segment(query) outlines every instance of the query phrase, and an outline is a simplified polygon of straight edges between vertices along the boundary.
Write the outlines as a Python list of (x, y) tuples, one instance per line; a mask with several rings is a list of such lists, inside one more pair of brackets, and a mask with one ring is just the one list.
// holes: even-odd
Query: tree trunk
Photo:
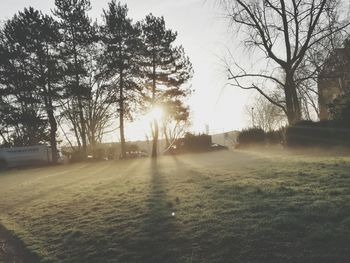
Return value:
[[(158, 144), (159, 130), (158, 121), (156, 120), (154, 120), (154, 128), (153, 135), (152, 154), (152, 158), (157, 158), (158, 152)], [(153, 56), (153, 76), (152, 95), (152, 107), (155, 107), (156, 103), (156, 69), (155, 60), (155, 56)]]
[(47, 112), (50, 126), (50, 140), (52, 155), (52, 162), (53, 164), (57, 164), (58, 160), (57, 141), (56, 138), (57, 128), (57, 124), (52, 107), (53, 106), (48, 106), (50, 107)]
[[(81, 144), (79, 129), (78, 125), (79, 125), (75, 119), (74, 120), (74, 116), (71, 117), (71, 118), (73, 126), (74, 134), (76, 138), (78, 147), (79, 149), (80, 150), (82, 146)], [(74, 108), (72, 109), (75, 109), (75, 106), (73, 106)]]
[(285, 93), (286, 102), (287, 116), (289, 124), (290, 125), (292, 125), (296, 123), (301, 120), (301, 111), (300, 102), (298, 98), (296, 86), (295, 82), (293, 78), (293, 75), (289, 73), (286, 74)]
[(87, 143), (86, 132), (86, 128), (83, 111), (83, 107), (81, 95), (79, 89), (80, 91), (80, 87), (79, 73), (77, 72), (78, 64), (77, 50), (76, 49), (75, 41), (73, 38), (74, 63), (75, 68), (76, 92), (79, 93), (75, 95), (77, 95), (79, 112), (79, 119), (81, 126), (81, 137), (83, 149), (82, 155), (83, 153), (83, 158), (86, 159), (87, 157)]
[(166, 126), (165, 122), (163, 122), (163, 130), (166, 146), (165, 144), (165, 149), (168, 149), (170, 146), (170, 141), (169, 136), (167, 130), (167, 124)]
[[(45, 102), (46, 110), (50, 127), (50, 143), (51, 147), (52, 163), (57, 165), (58, 159), (57, 141), (56, 138), (58, 127), (54, 114), (53, 99), (51, 85), (50, 68), (47, 63), (47, 67), (49, 68), (47, 76), (47, 90), (45, 90), (45, 86), (44, 84), (45, 96)], [(47, 56), (49, 56), (49, 50), (47, 46), (46, 47)]]
[(154, 127), (153, 136), (152, 153), (152, 158), (157, 158), (158, 152), (158, 144), (159, 130), (158, 121), (156, 120), (154, 120)]
[(82, 101), (80, 96), (79, 94), (78, 99), (79, 114), (79, 118), (81, 125), (81, 136), (83, 151), (83, 157), (86, 158), (87, 158), (87, 144), (86, 131), (86, 127), (84, 118), (83, 109)]
[(91, 151), (93, 156), (95, 157), (96, 151), (95, 153), (96, 149), (96, 143), (97, 145), (95, 133), (93, 128), (91, 128), (91, 133), (89, 137), (90, 138), (89, 142)]
[(124, 103), (123, 80), (123, 73), (121, 69), (120, 73), (119, 90), (119, 107), (120, 111), (119, 113), (120, 131), (121, 149), (121, 157), (122, 159), (126, 158), (126, 144), (125, 140), (124, 121), (124, 109), (125, 111)]

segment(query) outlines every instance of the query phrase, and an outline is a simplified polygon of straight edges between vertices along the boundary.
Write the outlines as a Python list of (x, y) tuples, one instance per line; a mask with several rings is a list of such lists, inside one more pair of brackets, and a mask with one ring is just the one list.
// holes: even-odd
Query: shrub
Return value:
[(198, 152), (211, 150), (212, 141), (212, 137), (210, 135), (202, 134), (197, 135), (190, 133), (186, 133), (184, 137), (185, 138), (180, 138), (176, 140), (172, 146), (167, 150), (167, 154), (175, 154), (187, 152)]
[(270, 131), (265, 134), (266, 142), (269, 144), (281, 144), (283, 142), (284, 138), (283, 134), (283, 130), (279, 130), (275, 131)]
[(287, 146), (291, 147), (306, 146), (324, 146), (328, 147), (333, 146), (350, 146), (350, 130), (342, 125), (342, 123), (337, 121), (322, 121), (318, 122), (306, 121), (302, 121), (294, 125), (290, 126), (286, 129), (286, 142)]
[(312, 144), (311, 139), (311, 135), (313, 132), (313, 127), (314, 125), (312, 121), (302, 121), (295, 124), (296, 125), (289, 126), (286, 130), (286, 135), (285, 133), (286, 139), (286, 145), (290, 147), (301, 146), (307, 146), (311, 144)]
[(97, 148), (99, 149), (95, 149), (93, 152), (93, 159), (96, 160), (103, 160), (107, 158), (106, 152), (105, 149), (101, 148)]
[(71, 153), (69, 157), (69, 161), (73, 163), (80, 162), (84, 161), (85, 159), (84, 155), (82, 151), (75, 151)]
[(333, 119), (335, 120), (343, 126), (350, 128), (350, 89), (348, 89), (344, 94), (339, 96), (331, 103), (328, 106)]
[(192, 133), (187, 133), (184, 138), (183, 141), (184, 147), (187, 149), (185, 150), (198, 151), (204, 150), (210, 148), (210, 147), (212, 143), (212, 139), (210, 135), (202, 134), (198, 135), (190, 134)]
[(126, 146), (126, 151), (129, 152), (133, 152), (140, 151), (140, 149), (138, 145), (130, 143), (127, 143)]
[(119, 158), (119, 149), (117, 148), (118, 147), (112, 146), (108, 148), (107, 151), (107, 156), (108, 160), (115, 160)]
[(241, 131), (239, 134), (237, 140), (239, 146), (245, 146), (255, 144), (263, 144), (265, 141), (265, 131), (260, 128), (252, 128)]

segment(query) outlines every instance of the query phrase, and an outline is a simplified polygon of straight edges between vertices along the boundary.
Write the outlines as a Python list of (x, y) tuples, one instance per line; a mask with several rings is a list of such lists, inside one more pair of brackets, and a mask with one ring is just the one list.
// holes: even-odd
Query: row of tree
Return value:
[[(32, 8), (25, 9), (3, 24), (0, 30), (0, 135), (5, 146), (22, 146), (50, 142), (53, 152), (53, 160), (57, 161), (57, 138), (59, 129), (71, 145), (77, 145), (83, 157), (87, 156), (88, 146), (93, 148), (111, 128), (114, 118), (119, 117), (119, 125), (122, 157), (126, 156), (124, 127), (126, 119), (132, 119), (137, 112), (147, 111), (157, 106), (166, 109), (164, 131), (170, 130), (165, 127), (188, 119), (188, 109), (184, 104), (184, 98), (190, 94), (191, 90), (186, 84), (193, 74), (192, 66), (182, 47), (174, 44), (178, 33), (166, 28), (164, 18), (147, 15), (145, 19), (135, 23), (128, 15), (128, 7), (113, 0), (103, 12), (103, 20), (101, 24), (94, 22), (88, 15), (91, 5), (89, 0), (55, 0), (55, 8), (50, 16)], [(157, 156), (157, 145), (159, 134), (158, 120), (153, 120), (152, 131), (153, 139), (152, 156)], [(74, 138), (72, 142), (71, 131)]]

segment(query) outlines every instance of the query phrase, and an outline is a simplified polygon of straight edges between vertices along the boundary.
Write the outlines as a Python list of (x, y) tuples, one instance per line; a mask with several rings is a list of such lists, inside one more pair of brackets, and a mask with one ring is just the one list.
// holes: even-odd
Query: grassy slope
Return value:
[(120, 162), (107, 162), (15, 171), (11, 171), (0, 175), (0, 222), (13, 231), (34, 251), (42, 256), (45, 262), (244, 262), (350, 262), (350, 157), (308, 157), (301, 155), (282, 155), (278, 152), (267, 155), (257, 152), (223, 152), (162, 158), (156, 164), (149, 159)]

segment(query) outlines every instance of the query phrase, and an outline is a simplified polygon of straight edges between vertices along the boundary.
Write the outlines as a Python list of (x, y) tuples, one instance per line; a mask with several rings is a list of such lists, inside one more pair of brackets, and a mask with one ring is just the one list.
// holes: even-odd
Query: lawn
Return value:
[(320, 156), (291, 153), (280, 151), (267, 153), (260, 151), (229, 151), (214, 153), (163, 157), (156, 161), (148, 159), (77, 164), (73, 165), (2, 172), (0, 176), (0, 223), (25, 243), (28, 249), (40, 257), (43, 262), (101, 263), (116, 262), (271, 262), (350, 262), (350, 157), (325, 154)]

